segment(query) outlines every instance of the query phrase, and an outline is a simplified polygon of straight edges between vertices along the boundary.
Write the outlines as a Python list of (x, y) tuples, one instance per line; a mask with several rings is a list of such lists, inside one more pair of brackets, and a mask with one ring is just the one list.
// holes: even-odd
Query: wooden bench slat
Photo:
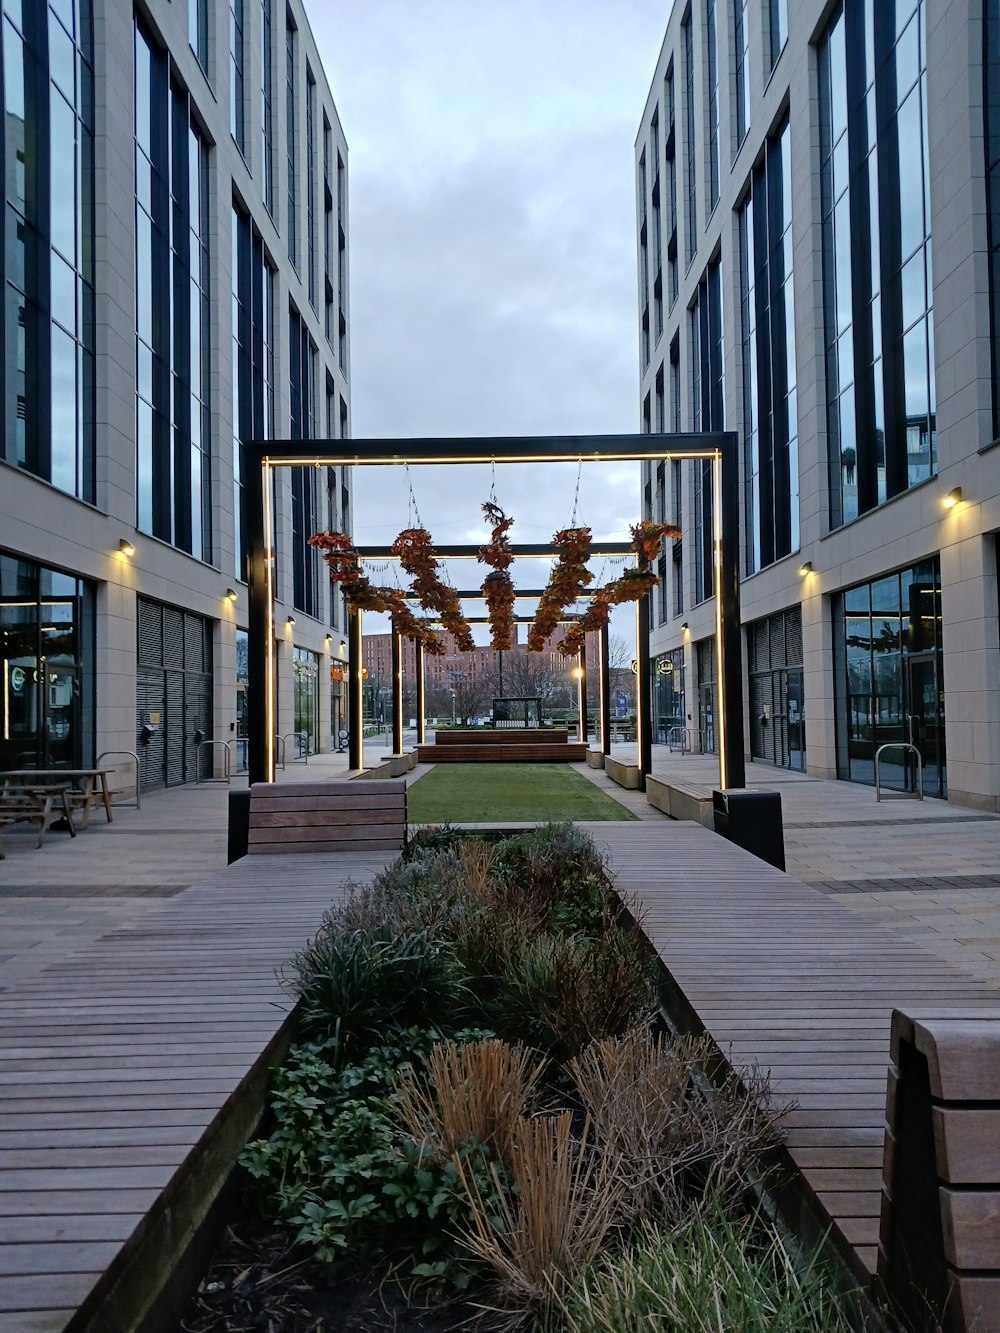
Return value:
[(359, 812), (333, 809), (322, 812), (322, 821), (317, 821), (316, 812), (293, 809), (289, 810), (251, 811), (250, 828), (308, 828), (338, 826), (363, 827), (389, 823), (402, 824), (402, 810), (382, 807), (371, 807), (359, 816)]

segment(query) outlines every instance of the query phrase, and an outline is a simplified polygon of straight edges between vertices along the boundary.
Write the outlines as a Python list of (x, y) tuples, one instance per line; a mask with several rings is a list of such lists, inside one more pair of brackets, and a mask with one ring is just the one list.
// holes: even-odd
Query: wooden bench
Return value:
[(877, 1277), (882, 1291), (916, 1328), (939, 1325), (950, 1333), (971, 1333), (1000, 1328), (1000, 1002), (994, 1012), (943, 1006), (893, 1011)]
[(480, 745), (504, 745), (515, 744), (544, 746), (568, 742), (569, 734), (567, 728), (514, 728), (502, 727), (488, 728), (483, 727), (448, 730), (443, 729), (435, 733), (435, 743), (440, 746), (475, 744)]
[[(70, 835), (75, 837), (76, 833), (67, 789), (60, 786), (19, 786), (8, 784), (0, 786), (0, 826), (29, 823), (37, 826), (38, 832), (37, 848), (42, 846), (46, 832), (58, 820), (65, 819)], [(6, 856), (0, 844), (0, 860)]]
[(711, 830), (715, 830), (712, 789), (692, 784), (688, 784), (647, 775), (646, 782), (647, 802), (674, 819), (694, 821)]
[(267, 784), (254, 784), (250, 790), (248, 854), (286, 854), (349, 851), (398, 851), (404, 847), (406, 836), (406, 785), (396, 781), (371, 780), (363, 782), (341, 781)]
[(605, 756), (604, 769), (608, 777), (622, 788), (629, 790), (638, 790), (640, 786), (640, 774), (638, 766), (633, 764), (627, 764), (610, 756)]

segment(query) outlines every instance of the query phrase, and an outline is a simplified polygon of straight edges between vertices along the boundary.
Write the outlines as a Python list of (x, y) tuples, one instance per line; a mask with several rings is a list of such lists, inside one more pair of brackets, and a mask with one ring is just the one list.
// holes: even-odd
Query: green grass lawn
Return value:
[(407, 789), (408, 821), (413, 824), (472, 823), (498, 821), (621, 821), (635, 819), (628, 809), (564, 763), (448, 763), (439, 765)]

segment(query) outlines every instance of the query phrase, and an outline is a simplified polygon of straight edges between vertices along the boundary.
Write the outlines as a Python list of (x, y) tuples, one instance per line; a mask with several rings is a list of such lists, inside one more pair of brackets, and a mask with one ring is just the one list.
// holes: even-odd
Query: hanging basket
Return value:
[(490, 541), (479, 549), (479, 560), (491, 567), (491, 572), (484, 579), (481, 586), (489, 617), (491, 632), (491, 645), (494, 650), (507, 651), (515, 645), (515, 591), (512, 578), (507, 572), (513, 560), (508, 533), (514, 522), (496, 503), (488, 502), (482, 505), (483, 512), (492, 527)]

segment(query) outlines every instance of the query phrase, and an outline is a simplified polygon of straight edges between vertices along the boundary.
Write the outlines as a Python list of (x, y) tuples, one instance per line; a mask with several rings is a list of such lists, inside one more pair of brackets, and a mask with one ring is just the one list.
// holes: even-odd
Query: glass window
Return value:
[(734, 99), (736, 114), (736, 150), (738, 150), (747, 132), (750, 122), (749, 50), (748, 0), (733, 0), (734, 30)]
[(285, 62), (286, 80), (286, 156), (288, 255), (293, 265), (298, 266), (298, 214), (297, 147), (296, 58), (296, 28), (289, 12), (286, 18)]
[(941, 646), (940, 567), (936, 558), (835, 595), (833, 608), (838, 758), (838, 776), (859, 782), (874, 783), (876, 750), (889, 746), (880, 756), (881, 785), (896, 790), (913, 790), (916, 777), (912, 745), (922, 758), (925, 793), (946, 796), (946, 761), (944, 735), (943, 658)]
[(770, 67), (773, 69), (787, 41), (788, 31), (788, 0), (768, 0), (767, 8), (768, 12), (768, 26), (770, 61)]
[(716, 0), (706, 0), (705, 27), (707, 54), (709, 137), (707, 148), (708, 166), (708, 213), (712, 212), (719, 199), (720, 179), (719, 138), (719, 70)]
[(273, 47), (272, 0), (261, 0), (260, 13), (261, 23), (261, 144), (263, 201), (269, 212), (273, 212), (273, 158), (272, 87)]
[(244, 0), (230, 0), (230, 124), (232, 136), (241, 153), (245, 153), (245, 91), (244, 68), (245, 49), (244, 28)]
[(188, 0), (189, 43), (203, 69), (207, 71), (208, 65), (208, 43), (209, 21), (208, 9), (210, 0)]
[(208, 147), (192, 118), (186, 91), (170, 85), (167, 55), (153, 47), (138, 19), (135, 26), (136, 78), (136, 352), (137, 526), (207, 562), (212, 559), (211, 490), (210, 240)]

